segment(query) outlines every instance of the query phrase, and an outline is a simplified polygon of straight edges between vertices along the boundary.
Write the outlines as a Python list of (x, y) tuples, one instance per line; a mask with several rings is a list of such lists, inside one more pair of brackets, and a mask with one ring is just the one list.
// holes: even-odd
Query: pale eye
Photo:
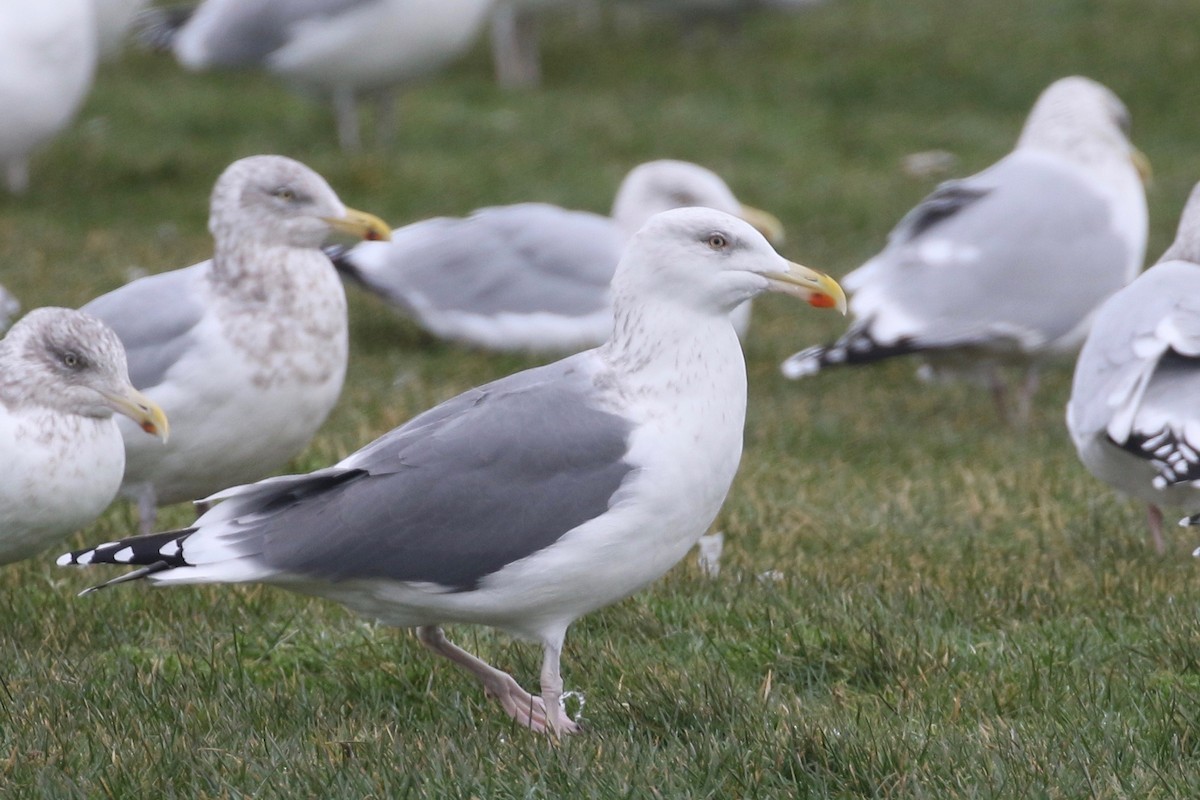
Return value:
[(286, 202), (290, 202), (296, 199), (296, 194), (292, 189), (285, 187), (276, 190), (274, 194), (276, 197)]
[(718, 251), (727, 249), (729, 245), (729, 241), (725, 235), (720, 233), (710, 233), (706, 240), (706, 244), (712, 249)]
[(65, 366), (72, 369), (79, 368), (82, 364), (82, 358), (74, 352), (67, 352), (62, 357), (62, 361)]

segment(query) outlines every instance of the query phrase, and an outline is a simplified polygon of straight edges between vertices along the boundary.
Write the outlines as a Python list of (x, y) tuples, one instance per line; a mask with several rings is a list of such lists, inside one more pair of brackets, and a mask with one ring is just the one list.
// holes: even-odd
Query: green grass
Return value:
[[(717, 523), (728, 539), (721, 577), (707, 580), (690, 559), (649, 590), (577, 622), (566, 640), (564, 680), (585, 694), (589, 734), (558, 743), (515, 729), (464, 675), (427, 655), (408, 634), (362, 622), (334, 605), (264, 588), (119, 588), (80, 600), (73, 595), (101, 574), (61, 570), (42, 558), (0, 572), (0, 795), (7, 797), (604, 797), (1188, 798), (1200, 796), (1200, 584), (1182, 531), (1164, 559), (1146, 549), (1141, 510), (1118, 499), (1078, 465), (1062, 423), (1070, 366), (1050, 370), (1027, 430), (1013, 431), (996, 422), (987, 394), (967, 386), (924, 387), (904, 362), (789, 384), (776, 371), (782, 356), (839, 331), (843, 322), (775, 296), (760, 302), (747, 352), (752, 390), (742, 470)], [(507, 94), (493, 88), (484, 48), (402, 101), (403, 126), (392, 146), (349, 157), (336, 150), (330, 113), (255, 75), (187, 75), (168, 61), (137, 54), (104, 68), (78, 123), (37, 159), (29, 196), (0, 200), (0, 279), (29, 306), (78, 305), (139, 271), (181, 266), (207, 256), (206, 209), (211, 182), (230, 160), (259, 151), (291, 154), (324, 173), (346, 202), (399, 222), (531, 198), (605, 211), (621, 175), (634, 163), (663, 155), (696, 160), (722, 172), (742, 199), (776, 212), (789, 228), (787, 255), (840, 276), (879, 248), (889, 227), (934, 184), (903, 175), (899, 160), (909, 152), (944, 147), (959, 156), (958, 175), (978, 170), (1008, 151), (1036, 94), (1055, 77), (1082, 72), (1112, 85), (1132, 110), (1135, 140), (1155, 163), (1150, 258), (1170, 242), (1181, 203), (1200, 172), (1195, 106), (1200, 86), (1192, 0), (835, 0), (806, 15), (752, 18), (740, 29), (704, 25), (685, 38), (663, 22), (586, 31), (564, 20), (549, 27), (543, 91)], [(441, 345), (352, 289), (352, 358), (344, 400), (294, 470), (324, 466), (420, 410), (465, 388), (534, 363)], [(540, 659), (537, 649), (482, 629), (454, 628), (450, 635), (534, 688)], [(132, 530), (131, 510), (118, 504), (72, 543), (105, 541)], [(173, 508), (163, 523), (186, 523), (189, 509)]]

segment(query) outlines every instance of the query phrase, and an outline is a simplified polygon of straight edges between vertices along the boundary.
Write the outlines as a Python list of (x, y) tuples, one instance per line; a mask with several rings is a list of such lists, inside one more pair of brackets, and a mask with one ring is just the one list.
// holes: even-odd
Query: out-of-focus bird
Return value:
[(92, 85), (97, 59), (97, 34), (92, 0), (49, 0), (30, 2), (7, 1), (0, 4), (0, 167), (6, 188), (13, 193), (22, 193), (30, 186), (29, 161), (32, 153), (59, 133), (74, 117)]
[[(562, 706), (561, 652), (567, 627), (582, 615), (626, 597), (659, 577), (684, 556), (712, 521), (725, 499), (740, 460), (747, 394), (745, 364), (729, 315), (735, 307), (763, 291), (779, 291), (808, 299), (814, 306), (844, 308), (844, 297), (834, 280), (779, 257), (760, 234), (741, 220), (711, 209), (687, 208), (658, 214), (632, 239), (614, 278), (614, 327), (606, 345), (477, 388), (433, 408), (328, 469), (227, 490), (212, 498), (221, 502), (185, 530), (132, 538), (63, 556), (59, 564), (116, 563), (141, 567), (109, 583), (143, 577), (163, 583), (262, 582), (336, 600), (362, 614), (396, 626), (417, 627), (421, 643), (465, 669), (519, 724), (560, 735), (579, 730)], [(512, 677), (449, 642), (440, 626), (451, 622), (489, 625), (542, 643), (541, 697), (526, 692)]]
[(1071, 396), (1067, 408), (1067, 425), (1081, 460), (1091, 473), (1125, 494), (1146, 502), (1151, 543), (1160, 554), (1166, 552), (1162, 531), (1163, 506), (1194, 512), (1200, 508), (1200, 187), (1194, 188), (1179, 222), (1176, 239), (1155, 265), (1105, 302), (1098, 311), (1076, 366)]
[(338, 275), (319, 247), (333, 230), (365, 237), (388, 237), (388, 227), (375, 217), (345, 207), (322, 177), (301, 163), (279, 156), (256, 156), (236, 161), (219, 176), (212, 194), (209, 227), (214, 239), (213, 259), (190, 267), (141, 278), (87, 303), (83, 310), (109, 323), (127, 348), (131, 381), (170, 413), (174, 431), (170, 443), (153, 443), (123, 425), (128, 456), (122, 494), (136, 500), (144, 529), (154, 525), (157, 506), (201, 497), (232, 483), (257, 480), (277, 469), (306, 446), (337, 401), (347, 365), (348, 333), (345, 297)]
[(181, 18), (162, 15), (166, 26), (182, 23), (178, 30), (151, 32), (149, 37), (170, 47), (183, 67), (198, 71), (220, 68), (260, 68), (303, 90), (332, 98), (341, 145), (348, 150), (361, 146), (357, 101), (366, 98), (379, 99), (379, 129), (385, 137), (393, 123), (394, 89), (440, 69), (471, 46), (485, 22), (493, 0), (294, 0), (205, 0), (189, 15)]
[[(628, 239), (654, 214), (679, 206), (711, 207), (746, 219), (774, 242), (782, 240), (783, 227), (774, 216), (740, 203), (724, 181), (712, 171), (688, 162), (663, 160), (640, 164), (627, 175), (616, 195), (611, 217), (540, 203), (527, 203), (482, 209), (465, 218), (434, 218), (398, 228), (387, 243), (365, 242), (333, 256), (338, 268), (437, 336), (489, 349), (563, 352), (600, 344), (612, 330), (610, 279)], [(750, 309), (748, 304), (734, 312), (739, 334), (748, 326)]]
[(160, 408), (130, 385), (123, 348), (114, 333), (99, 320), (77, 311), (59, 308), (40, 308), (27, 313), (0, 342), (0, 451), (4, 454), (0, 461), (0, 565), (27, 558), (94, 520), (115, 497), (124, 472), (124, 442), (112, 415), (126, 415), (140, 429), (167, 439), (167, 421)]
[(1023, 365), (1027, 376), (1016, 400), (1015, 417), (1027, 416), (1042, 360), (1074, 351), (1083, 341), (1096, 307), (1135, 276), (1143, 261), (1147, 232), (1147, 208), (1139, 170), (1147, 163), (1128, 140), (1129, 116), (1122, 102), (1104, 86), (1080, 76), (1057, 80), (1037, 99), (1014, 151), (988, 169), (969, 178), (943, 183), (895, 226), (883, 251), (843, 279), (854, 321), (849, 331), (834, 343), (801, 351), (783, 362), (783, 374), (794, 379), (835, 366), (862, 364), (909, 353), (919, 354), (935, 368), (982, 370), (1005, 414), (1008, 393), (998, 365)]

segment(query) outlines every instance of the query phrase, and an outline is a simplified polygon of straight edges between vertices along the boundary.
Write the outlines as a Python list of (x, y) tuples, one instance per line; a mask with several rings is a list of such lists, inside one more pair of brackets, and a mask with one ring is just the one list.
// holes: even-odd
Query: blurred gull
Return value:
[[(132, 538), (63, 556), (60, 565), (114, 563), (141, 567), (109, 583), (144, 577), (163, 583), (263, 582), (335, 600), (366, 616), (397, 626), (415, 627), (422, 644), (468, 671), (518, 724), (562, 736), (580, 730), (563, 708), (560, 660), (566, 630), (575, 619), (646, 587), (684, 557), (719, 512), (740, 461), (747, 395), (745, 364), (728, 314), (739, 304), (768, 289), (804, 298), (816, 306), (844, 309), (844, 295), (832, 279), (781, 258), (758, 232), (741, 220), (711, 209), (686, 208), (658, 214), (632, 239), (613, 280), (615, 325), (606, 345), (471, 390), (416, 417), (328, 469), (227, 490), (211, 498), (219, 503), (187, 529)], [(541, 697), (528, 694), (512, 677), (449, 642), (440, 626), (451, 622), (489, 625), (542, 643)]]
[(1146, 502), (1151, 543), (1160, 554), (1166, 551), (1162, 533), (1163, 506), (1200, 510), (1200, 299), (1200, 183), (1193, 190), (1181, 217), (1176, 239), (1156, 264), (1102, 305), (1078, 359), (1067, 414), (1067, 425), (1082, 462), (1094, 475), (1123, 493)]
[(114, 333), (99, 320), (77, 311), (53, 307), (31, 310), (0, 342), (0, 473), (0, 565), (32, 556), (94, 520), (113, 500), (121, 482), (125, 458), (123, 441), (113, 413), (128, 416), (141, 430), (167, 438), (167, 422), (162, 410), (130, 385), (123, 349)]
[(33, 151), (54, 137), (71, 121), (91, 87), (97, 60), (96, 31), (92, 0), (41, 0), (34, 2), (0, 1), (0, 167), (6, 187), (12, 193), (23, 193), (29, 186), (29, 160)]
[(348, 337), (345, 299), (341, 283), (320, 245), (334, 229), (360, 236), (387, 236), (387, 227), (375, 217), (345, 207), (322, 177), (299, 162), (278, 156), (256, 156), (236, 161), (218, 178), (212, 194), (209, 228), (214, 238), (214, 258), (191, 267), (141, 278), (90, 302), (83, 309), (110, 324), (127, 348), (131, 381), (171, 415), (174, 434), (167, 445), (146, 440), (131, 426), (123, 426), (128, 456), (122, 493), (136, 500), (144, 529), (153, 526), (157, 506), (202, 497), (232, 483), (256, 480), (279, 468), (307, 445), (338, 399), (346, 370)]
[[(391, 243), (365, 242), (334, 256), (336, 266), (436, 336), (494, 350), (567, 351), (600, 344), (611, 331), (611, 277), (629, 237), (653, 214), (681, 206), (706, 206), (744, 218), (775, 242), (782, 238), (782, 226), (774, 216), (740, 203), (719, 175), (689, 162), (661, 160), (639, 165), (626, 176), (616, 196), (611, 217), (535, 202), (481, 209), (464, 218), (432, 218), (393, 231)], [(734, 313), (739, 333), (748, 326), (750, 308), (748, 303)]]
[(486, 20), (493, 0), (250, 0), (205, 0), (172, 36), (171, 46), (179, 62), (188, 69), (200, 71), (215, 68), (261, 68), (300, 88), (332, 98), (342, 147), (348, 149), (360, 147), (357, 100), (368, 95), (381, 98), (380, 129), (385, 135), (394, 98), (391, 93), (399, 85), (434, 72), (464, 52), (472, 44)]
[(1147, 208), (1139, 171), (1146, 163), (1127, 138), (1129, 119), (1125, 107), (1112, 92), (1088, 78), (1070, 77), (1054, 82), (1037, 100), (1014, 151), (988, 169), (969, 178), (943, 183), (895, 226), (883, 251), (843, 279), (855, 320), (849, 331), (834, 343), (803, 350), (782, 364), (785, 376), (795, 379), (834, 366), (860, 364), (916, 352), (940, 367), (983, 367), (1003, 414), (1007, 411), (1007, 391), (997, 365), (1011, 363), (1026, 367), (1026, 379), (1016, 402), (1015, 417), (1025, 418), (1036, 386), (1040, 361), (1059, 353), (1070, 353), (1081, 344), (1096, 307), (1133, 278), (1142, 264), (1147, 234)]

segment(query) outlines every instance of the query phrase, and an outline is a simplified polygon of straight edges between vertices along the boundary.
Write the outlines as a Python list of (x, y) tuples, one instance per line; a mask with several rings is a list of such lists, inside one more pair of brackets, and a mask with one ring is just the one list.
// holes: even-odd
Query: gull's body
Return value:
[(54, 137), (72, 120), (91, 86), (97, 61), (97, 42), (92, 0), (58, 0), (28, 3), (6, 0), (0, 4), (0, 165), (7, 190), (16, 193), (23, 192), (29, 185), (29, 158), (36, 149)]
[(348, 329), (343, 288), (320, 245), (334, 227), (348, 227), (363, 234), (387, 235), (381, 223), (365, 228), (365, 216), (344, 207), (322, 178), (300, 163), (277, 156), (257, 156), (237, 162), (226, 170), (214, 188), (210, 224), (215, 246), (214, 259), (191, 267), (140, 279), (90, 302), (84, 309), (109, 323), (125, 343), (133, 383), (167, 410), (175, 426), (170, 443), (146, 442), (124, 425), (128, 457), (122, 493), (136, 500), (147, 525), (152, 525), (156, 506), (203, 497), (231, 482), (256, 480), (279, 468), (307, 445), (340, 396), (348, 352)]
[(1098, 305), (1131, 280), (1141, 267), (1147, 235), (1147, 209), (1137, 166), (1138, 155), (1126, 137), (1127, 113), (1117, 97), (1096, 82), (1076, 77), (1056, 81), (1037, 100), (1014, 151), (993, 166), (972, 177), (943, 184), (899, 222), (883, 251), (844, 279), (855, 323), (838, 342), (800, 352), (783, 362), (784, 375), (796, 378), (833, 366), (870, 362), (916, 352), (935, 365), (988, 367), (1011, 363), (1029, 369), (1022, 405), (1027, 407), (1041, 361), (1079, 349)]
[[(614, 279), (615, 317), (612, 338), (602, 347), (480, 387), (435, 407), (326, 470), (234, 488), (211, 498), (220, 502), (190, 529), (130, 539), (62, 557), (60, 564), (121, 563), (145, 565), (133, 574), (161, 582), (263, 582), (334, 599), (367, 616), (400, 626), (415, 626), (424, 645), (465, 668), (522, 724), (563, 734), (578, 730), (562, 709), (559, 660), (566, 629), (575, 618), (641, 589), (675, 564), (707, 529), (726, 496), (740, 459), (746, 399), (745, 367), (729, 314), (738, 304), (767, 289), (792, 292), (826, 308), (845, 302), (835, 282), (780, 258), (753, 228), (719, 211), (684, 209), (656, 216), (634, 237)], [(544, 649), (541, 698), (532, 697), (510, 677), (448, 642), (439, 626), (448, 622), (485, 624), (541, 642)]]
[(45, 308), (29, 312), (0, 342), (0, 468), (0, 565), (29, 557), (94, 520), (115, 497), (124, 471), (124, 444), (113, 414), (127, 414), (141, 428), (166, 435), (166, 421), (161, 411), (129, 384), (122, 347), (113, 332), (96, 319), (69, 309)]
[(484, 24), (492, 0), (308, 0), (205, 0), (174, 36), (172, 47), (177, 58), (187, 69), (261, 68), (296, 86), (334, 99), (340, 135), (344, 147), (359, 146), (356, 98), (390, 91), (399, 85), (438, 70), (469, 47)]
[[(706, 206), (748, 219), (770, 237), (783, 235), (777, 219), (739, 202), (724, 181), (712, 171), (688, 162), (661, 160), (639, 165), (621, 182), (610, 217), (541, 203), (526, 203), (481, 209), (464, 218), (432, 218), (394, 230), (390, 242), (365, 242), (335, 257), (336, 266), (438, 337), (489, 349), (564, 352), (597, 345), (608, 337), (612, 324), (610, 284), (615, 267), (630, 237), (655, 213), (681, 206)], [(735, 324), (740, 334), (749, 326), (749, 303), (735, 311)]]
[(1151, 541), (1159, 553), (1166, 552), (1162, 532), (1163, 506), (1193, 513), (1200, 509), (1200, 357), (1200, 186), (1194, 189), (1180, 221), (1175, 241), (1159, 262), (1103, 304), (1077, 362), (1071, 396), (1067, 409), (1067, 424), (1082, 462), (1094, 475), (1125, 494), (1147, 503)]

